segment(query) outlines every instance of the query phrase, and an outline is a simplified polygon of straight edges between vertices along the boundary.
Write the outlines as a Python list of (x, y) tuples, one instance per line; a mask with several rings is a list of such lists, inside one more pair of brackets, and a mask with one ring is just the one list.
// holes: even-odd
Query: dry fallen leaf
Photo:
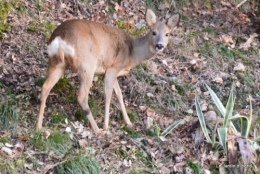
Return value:
[(219, 84), (223, 84), (223, 79), (220, 77), (215, 77), (212, 81)]
[(254, 33), (252, 34), (251, 34), (249, 38), (245, 43), (241, 44), (239, 48), (241, 49), (248, 50), (249, 47), (251, 47), (251, 43), (253, 43), (254, 39), (255, 38), (259, 35), (255, 33)]
[(149, 117), (147, 117), (146, 124), (146, 128), (149, 129), (153, 124), (153, 118)]
[(232, 37), (232, 36), (227, 35), (223, 35), (219, 38), (226, 44), (234, 44), (235, 43)]
[(151, 98), (155, 96), (151, 93), (147, 93), (147, 96)]
[(235, 65), (234, 70), (235, 71), (240, 71), (244, 72), (245, 70), (245, 66), (240, 62), (239, 62)]
[(43, 137), (44, 135), (45, 139), (48, 139), (49, 135), (50, 137), (51, 131), (52, 130), (47, 129), (49, 130), (47, 130), (43, 132)]
[(81, 148), (86, 148), (88, 145), (88, 141), (85, 139), (81, 139), (78, 141)]
[(208, 103), (204, 100), (203, 99), (200, 103), (201, 109), (202, 111), (206, 111), (208, 106)]
[(172, 85), (171, 88), (173, 91), (176, 91), (176, 89), (175, 85)]
[(11, 148), (6, 147), (2, 147), (1, 150), (1, 151), (6, 153), (7, 155), (11, 156), (12, 155), (12, 151)]
[(71, 131), (71, 127), (66, 127), (65, 132), (70, 133)]
[(139, 106), (140, 111), (144, 111), (148, 108), (146, 106)]

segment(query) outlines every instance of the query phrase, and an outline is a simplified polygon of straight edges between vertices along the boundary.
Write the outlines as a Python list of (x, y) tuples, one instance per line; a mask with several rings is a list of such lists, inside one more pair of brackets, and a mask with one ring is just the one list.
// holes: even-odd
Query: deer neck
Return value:
[(150, 43), (150, 37), (149, 33), (145, 35), (146, 36), (135, 38), (133, 40), (133, 53), (132, 57), (134, 60), (134, 66), (138, 65), (138, 64), (142, 63), (142, 62), (152, 58), (156, 53), (154, 49), (152, 47)]

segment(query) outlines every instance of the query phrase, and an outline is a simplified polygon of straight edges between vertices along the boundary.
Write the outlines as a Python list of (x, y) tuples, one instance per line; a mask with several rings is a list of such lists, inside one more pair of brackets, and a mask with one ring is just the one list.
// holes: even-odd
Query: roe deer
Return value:
[(55, 30), (52, 34), (48, 43), (47, 50), (49, 58), (49, 68), (47, 78), (42, 88), (40, 110), (38, 118), (37, 128), (39, 131), (42, 127), (43, 116), (47, 98), (51, 90), (61, 77), (67, 68), (71, 68), (73, 72), (77, 72), (80, 80), (80, 85), (78, 97), (78, 101), (89, 121), (95, 133), (99, 133), (100, 131), (93, 117), (88, 104), (88, 97), (92, 82), (95, 74), (105, 74), (104, 82), (105, 86), (105, 110), (104, 129), (108, 129), (109, 119), (109, 112), (110, 102), (113, 90), (114, 89), (120, 105), (124, 120), (130, 127), (132, 124), (127, 114), (125, 107), (121, 90), (116, 77), (125, 75), (134, 67), (144, 61), (154, 57), (157, 53), (162, 51), (168, 44), (168, 38), (173, 29), (177, 26), (180, 16), (176, 14), (170, 17), (167, 21), (168, 22), (158, 21), (155, 13), (149, 9), (146, 12), (146, 21), (149, 26), (151, 31), (143, 37), (137, 38), (132, 37), (123, 30), (105, 25), (100, 23), (84, 20), (69, 20), (64, 22), (59, 26)]

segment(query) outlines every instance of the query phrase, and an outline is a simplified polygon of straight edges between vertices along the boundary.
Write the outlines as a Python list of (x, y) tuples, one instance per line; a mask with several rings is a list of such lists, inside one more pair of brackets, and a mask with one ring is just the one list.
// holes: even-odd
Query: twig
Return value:
[(235, 7), (238, 8), (246, 2), (248, 0), (244, 0), (240, 2), (240, 3)]
[(45, 174), (50, 170), (58, 166), (59, 165), (64, 163), (68, 161), (66, 160), (59, 162), (54, 164), (46, 165), (44, 169), (44, 172), (43, 173)]

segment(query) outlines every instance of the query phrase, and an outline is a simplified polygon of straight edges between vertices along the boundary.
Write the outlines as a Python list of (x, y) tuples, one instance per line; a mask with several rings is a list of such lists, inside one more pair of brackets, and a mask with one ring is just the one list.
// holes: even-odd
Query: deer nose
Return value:
[(156, 43), (156, 48), (158, 48), (160, 50), (165, 47), (162, 45), (164, 44), (159, 44), (161, 43), (157, 44)]

